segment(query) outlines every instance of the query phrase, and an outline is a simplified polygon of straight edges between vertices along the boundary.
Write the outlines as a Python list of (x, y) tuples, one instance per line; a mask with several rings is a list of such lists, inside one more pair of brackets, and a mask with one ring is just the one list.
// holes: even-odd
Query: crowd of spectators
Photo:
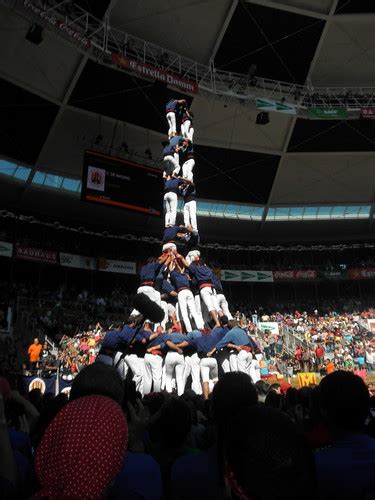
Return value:
[(73, 382), (69, 401), (66, 393), (56, 396), (34, 389), (30, 392), (25, 391), (18, 379), (6, 373), (0, 380), (0, 483), (3, 498), (81, 498), (206, 499), (257, 499), (261, 500), (294, 499), (373, 499), (375, 494), (374, 469), (375, 463), (374, 388), (352, 373), (338, 371), (325, 377), (319, 386), (312, 385), (298, 390), (285, 383), (271, 385), (263, 381), (252, 384), (250, 377), (243, 373), (228, 373), (219, 379), (208, 402), (188, 390), (180, 397), (164, 393), (151, 394), (142, 398), (136, 393), (134, 383), (128, 380), (123, 381), (116, 370), (109, 366), (97, 362), (82, 369)]

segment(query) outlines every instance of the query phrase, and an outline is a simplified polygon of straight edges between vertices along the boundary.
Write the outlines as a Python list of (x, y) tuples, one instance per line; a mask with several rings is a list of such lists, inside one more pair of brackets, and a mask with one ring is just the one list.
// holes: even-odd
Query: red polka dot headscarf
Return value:
[(128, 442), (128, 431), (125, 417), (118, 403), (107, 397), (101, 396), (88, 396), (80, 398), (69, 403), (59, 412), (48, 427), (36, 452), (35, 461), (36, 474), (43, 489), (34, 497), (65, 498), (84, 498), (93, 499), (100, 498), (107, 487), (121, 469)]

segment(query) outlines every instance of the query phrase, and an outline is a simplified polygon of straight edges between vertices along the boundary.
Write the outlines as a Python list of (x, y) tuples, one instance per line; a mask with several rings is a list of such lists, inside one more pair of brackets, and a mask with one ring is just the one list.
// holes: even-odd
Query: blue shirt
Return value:
[(121, 331), (113, 330), (107, 332), (102, 342), (102, 348), (106, 349), (110, 349), (116, 351), (125, 346), (133, 339), (136, 329), (130, 327), (130, 326), (126, 325)]
[(188, 269), (190, 274), (195, 277), (199, 285), (205, 283), (212, 283), (213, 276), (213, 272), (212, 271), (208, 266), (190, 265)]
[(187, 341), (187, 336), (177, 332), (174, 332), (169, 335), (169, 340), (175, 344), (178, 344)]
[[(322, 500), (334, 499), (347, 500), (365, 498), (374, 498), (369, 492), (373, 493), (375, 484), (374, 478), (375, 464), (375, 439), (369, 437), (364, 434), (352, 434), (338, 440), (329, 448), (323, 449), (316, 452), (315, 457), (319, 493), (318, 498)], [(369, 496), (365, 495), (366, 490)]]
[(174, 270), (170, 272), (170, 278), (172, 283), (176, 289), (177, 293), (180, 289), (185, 288), (190, 289), (190, 282), (187, 274), (186, 273), (182, 273), (176, 270)]
[(181, 136), (176, 136), (172, 137), (169, 141), (169, 144), (173, 146), (175, 146), (179, 144), (183, 139), (183, 137)]
[(163, 155), (166, 156), (173, 156), (176, 151), (176, 145), (174, 145), (168, 144), (168, 145), (164, 147), (163, 151)]
[(164, 180), (164, 193), (171, 192), (173, 192), (177, 194), (180, 194), (179, 186), (183, 183), (183, 180), (182, 179), (172, 178), (173, 179)]
[(226, 333), (226, 334), (216, 345), (216, 349), (218, 350), (223, 348), (229, 343), (239, 346), (249, 345), (249, 339), (245, 331), (238, 327), (234, 327)]
[(128, 498), (134, 499), (159, 500), (163, 497), (163, 490), (161, 474), (159, 464), (149, 455), (141, 453), (134, 453), (127, 451), (122, 467), (109, 489), (108, 496), (109, 500)]
[(160, 345), (162, 350), (165, 346), (165, 344), (167, 340), (170, 340), (170, 335), (166, 333), (162, 333), (152, 340), (147, 344), (147, 348), (154, 347)]
[(198, 330), (192, 330), (191, 332), (187, 333), (186, 337), (186, 341), (190, 342), (193, 341), (194, 343), (194, 340), (199, 338), (202, 337), (202, 333)]
[(220, 280), (217, 276), (213, 274), (213, 278), (212, 279), (214, 286), (215, 289), (217, 293), (223, 293), (223, 291), (222, 284)]
[(145, 265), (141, 268), (140, 275), (140, 279), (141, 283), (144, 282), (150, 282), (154, 283), (157, 275), (161, 266), (158, 262), (153, 262)]
[(224, 337), (228, 330), (225, 328), (217, 327), (212, 330), (210, 335), (202, 335), (197, 338), (195, 338), (193, 342), (196, 348), (198, 353), (202, 353), (206, 354), (215, 347), (218, 342)]
[(176, 111), (177, 103), (178, 105), (177, 100), (173, 99), (172, 99), (168, 101), (166, 105), (166, 113), (170, 112), (174, 112)]
[(174, 226), (166, 228), (165, 228), (163, 236), (163, 243), (175, 240), (178, 232), (181, 230), (179, 226)]
[(166, 294), (170, 295), (170, 293), (176, 291), (175, 288), (168, 280), (164, 279), (162, 285), (162, 291), (165, 295)]

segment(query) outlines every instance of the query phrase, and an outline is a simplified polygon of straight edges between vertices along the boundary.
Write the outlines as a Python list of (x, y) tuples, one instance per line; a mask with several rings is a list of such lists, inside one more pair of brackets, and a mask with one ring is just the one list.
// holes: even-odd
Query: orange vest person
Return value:
[(42, 344), (39, 342), (38, 338), (35, 338), (33, 344), (30, 345), (28, 349), (29, 361), (30, 366), (30, 370), (34, 370), (34, 369), (38, 368), (38, 363), (41, 352), (43, 348)]

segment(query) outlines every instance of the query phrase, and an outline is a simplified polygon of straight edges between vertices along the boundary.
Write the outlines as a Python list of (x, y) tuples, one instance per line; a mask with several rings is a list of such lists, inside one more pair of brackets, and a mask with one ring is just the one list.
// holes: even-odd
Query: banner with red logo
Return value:
[(279, 281), (300, 280), (313, 280), (317, 279), (317, 271), (313, 270), (290, 270), (286, 271), (273, 271), (273, 275), (274, 281)]
[(154, 79), (175, 87), (185, 92), (196, 94), (198, 93), (198, 83), (176, 76), (156, 67), (127, 57), (118, 53), (112, 53), (112, 61), (113, 65), (117, 66), (140, 75), (144, 77)]
[(349, 269), (347, 273), (347, 275), (348, 279), (355, 280), (371, 279), (375, 279), (375, 268), (359, 268), (357, 269)]
[(375, 120), (375, 107), (365, 107), (367, 108), (362, 108), (360, 113), (360, 117), (363, 119), (371, 120)]
[(32, 261), (37, 262), (41, 262), (53, 264), (57, 264), (58, 257), (58, 253), (54, 251), (39, 249), (41, 248), (28, 247), (23, 245), (17, 244), (16, 247), (16, 257), (20, 259)]

